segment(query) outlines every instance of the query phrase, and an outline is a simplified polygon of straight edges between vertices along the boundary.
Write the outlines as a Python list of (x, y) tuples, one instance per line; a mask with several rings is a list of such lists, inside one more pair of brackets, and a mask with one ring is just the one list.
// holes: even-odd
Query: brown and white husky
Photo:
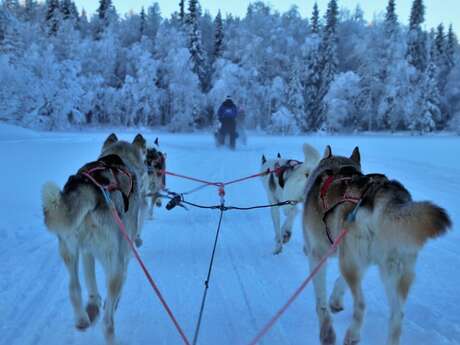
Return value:
[[(344, 227), (350, 230), (338, 248), (339, 263), (342, 276), (337, 280), (328, 305), (326, 297), (326, 268), (321, 269), (313, 280), (316, 299), (316, 309), (320, 326), (320, 340), (322, 345), (335, 344), (336, 338), (329, 309), (336, 313), (344, 308), (342, 302), (346, 284), (350, 288), (354, 302), (353, 318), (345, 336), (344, 345), (354, 345), (360, 341), (360, 332), (363, 321), (365, 305), (361, 282), (369, 265), (377, 265), (385, 288), (390, 308), (389, 328), (387, 339), (387, 345), (396, 345), (400, 343), (401, 327), (404, 305), (415, 275), (414, 270), (418, 253), (427, 240), (443, 235), (452, 224), (445, 210), (427, 201), (419, 202), (413, 201), (409, 192), (398, 182), (379, 174), (363, 175), (361, 171), (359, 148), (355, 148), (350, 158), (332, 155), (332, 149), (328, 146), (320, 163), (312, 173), (306, 187), (306, 195), (303, 219), (305, 245), (310, 248), (309, 256), (310, 268), (315, 267)], [(347, 218), (352, 213), (355, 218)]]
[[(45, 224), (49, 231), (57, 236), (59, 243), (59, 251), (69, 273), (69, 293), (74, 312), (76, 329), (84, 330), (96, 321), (102, 303), (95, 278), (95, 258), (99, 260), (105, 271), (107, 286), (107, 295), (105, 305), (104, 322), (106, 339), (111, 344), (114, 340), (114, 315), (127, 274), (127, 267), (130, 256), (130, 249), (126, 240), (121, 235), (118, 227), (100, 189), (96, 183), (107, 187), (110, 192), (110, 196), (132, 240), (136, 238), (140, 230), (139, 215), (143, 204), (142, 185), (146, 172), (145, 160), (146, 142), (139, 133), (132, 143), (118, 140), (115, 134), (111, 134), (104, 143), (98, 160), (87, 164), (69, 178), (62, 191), (56, 184), (49, 182), (43, 186), (42, 197)], [(89, 300), (84, 308), (79, 277), (79, 255), (82, 256), (86, 284), (89, 294)]]

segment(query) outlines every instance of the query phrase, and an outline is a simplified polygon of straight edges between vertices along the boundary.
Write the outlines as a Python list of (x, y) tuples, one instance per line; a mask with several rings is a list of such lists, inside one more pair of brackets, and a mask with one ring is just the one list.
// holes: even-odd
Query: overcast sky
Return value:
[[(452, 23), (456, 32), (459, 32), (460, 26), (460, 0), (424, 0), (427, 9), (426, 26), (429, 28), (437, 26), (441, 21), (447, 26)], [(245, 15), (248, 4), (255, 1), (243, 0), (200, 0), (200, 4), (204, 10), (208, 10), (214, 16), (220, 8), (223, 13), (231, 13), (237, 16), (243, 16)], [(388, 0), (339, 0), (339, 6), (344, 8), (353, 9), (359, 4), (364, 11), (366, 19), (371, 20), (377, 14), (381, 13), (385, 10)], [(273, 8), (281, 12), (288, 10), (293, 5), (297, 5), (302, 16), (310, 16), (314, 0), (271, 0), (266, 2), (271, 4)], [(139, 12), (142, 6), (147, 7), (152, 4), (155, 0), (112, 0), (119, 14), (124, 14), (130, 11)], [(397, 12), (401, 22), (407, 23), (409, 17), (412, 0), (396, 0)], [(178, 9), (179, 0), (157, 0), (160, 6), (161, 10), (163, 16), (169, 17), (171, 13)], [(98, 5), (99, 1), (95, 0), (76, 0), (79, 9), (84, 8), (89, 13), (94, 13)], [(317, 0), (322, 14), (324, 14), (328, 0)]]

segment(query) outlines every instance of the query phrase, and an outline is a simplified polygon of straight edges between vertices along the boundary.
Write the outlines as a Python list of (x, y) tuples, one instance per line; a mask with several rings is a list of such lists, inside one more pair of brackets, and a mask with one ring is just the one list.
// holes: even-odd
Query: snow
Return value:
[[(97, 156), (107, 132), (73, 133), (54, 133), (34, 132), (0, 124), (0, 156), (2, 160), (0, 187), (0, 331), (0, 344), (13, 345), (104, 344), (101, 322), (84, 333), (75, 331), (67, 287), (68, 277), (58, 253), (56, 238), (45, 230), (40, 203), (40, 189), (44, 182), (52, 180), (61, 185), (81, 166)], [(278, 152), (289, 158), (302, 159), (301, 143), (308, 142), (321, 151), (329, 143), (336, 154), (350, 154), (355, 145), (360, 145), (364, 171), (384, 173), (403, 182), (417, 200), (430, 199), (447, 209), (455, 225), (460, 222), (460, 205), (458, 201), (460, 166), (460, 137), (360, 136), (310, 136), (282, 137), (258, 135), (249, 138), (249, 143), (234, 152), (215, 148), (212, 136), (207, 134), (160, 134), (160, 145), (167, 154), (167, 167), (172, 171), (211, 180), (226, 180), (252, 174), (259, 170), (260, 158), (263, 153), (273, 156)], [(199, 344), (247, 344), (308, 274), (308, 263), (302, 251), (303, 242), (300, 222), (297, 218), (292, 240), (279, 256), (272, 256), (273, 230), (268, 210), (255, 210), (248, 212), (229, 211), (225, 214), (199, 340)], [(193, 335), (218, 217), (218, 211), (176, 209), (169, 211), (157, 208), (155, 220), (146, 222), (143, 233), (144, 244), (140, 253), (189, 338)], [(459, 232), (455, 229), (446, 236), (429, 243), (421, 253), (417, 266), (417, 278), (408, 299), (403, 327), (402, 344), (436, 345), (460, 345), (460, 314), (458, 310), (460, 277), (458, 273), (460, 263)], [(116, 316), (116, 330), (120, 344), (180, 344), (180, 338), (153, 293), (136, 262), (131, 260), (127, 280)], [(264, 339), (262, 344), (318, 344), (318, 329), (311, 284)], [(367, 309), (362, 335), (362, 345), (376, 345), (385, 343), (388, 309), (385, 295), (376, 269), (371, 269), (366, 276), (364, 287)], [(266, 203), (261, 181), (255, 180), (228, 187), (226, 200), (229, 205), (247, 206)], [(351, 297), (347, 294), (345, 311), (333, 317), (339, 344), (351, 319)], [(209, 204), (219, 203), (214, 187), (189, 196), (189, 200)], [(169, 188), (176, 191), (184, 191), (196, 185), (168, 176), (167, 183)], [(329, 264), (328, 287), (330, 291), (337, 272), (336, 259)], [(133, 139), (134, 131), (119, 134), (121, 138)], [(101, 293), (105, 296), (103, 274), (99, 275)], [(159, 133), (147, 132), (146, 137), (152, 141)]]

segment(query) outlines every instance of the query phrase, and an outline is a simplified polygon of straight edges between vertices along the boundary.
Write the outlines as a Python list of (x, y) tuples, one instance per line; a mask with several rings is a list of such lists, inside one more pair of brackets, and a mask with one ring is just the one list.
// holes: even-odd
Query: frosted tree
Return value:
[(300, 63), (297, 61), (295, 61), (291, 70), (291, 74), (288, 86), (287, 93), (287, 108), (293, 115), (297, 125), (296, 128), (306, 128), (308, 125), (305, 116), (304, 90), (300, 79)]
[(425, 11), (425, 7), (422, 0), (414, 0), (411, 11), (409, 29), (408, 36), (407, 59), (411, 65), (413, 65), (418, 71), (422, 72), (426, 69), (427, 61), (426, 36), (422, 30), (421, 26), (424, 21)]
[(424, 74), (418, 90), (418, 99), (415, 110), (412, 114), (409, 124), (409, 129), (415, 132), (424, 133), (433, 131), (440, 122), (441, 121), (440, 98), (437, 82), (437, 66), (432, 62), (430, 62), (427, 69), (426, 73)]
[(458, 47), (458, 43), (457, 38), (453, 30), (453, 28), (450, 24), (448, 32), (445, 52), (447, 61), (450, 70), (454, 66), (455, 62), (455, 52)]
[(160, 27), (162, 19), (160, 9), (158, 3), (154, 3), (154, 4), (148, 7), (146, 18), (145, 27), (145, 34), (152, 42), (156, 39), (157, 33)]
[(61, 0), (60, 6), (60, 10), (62, 15), (62, 20), (67, 20), (71, 19), (75, 21), (75, 23), (78, 19), (78, 11), (75, 4), (72, 0)]
[(182, 23), (186, 22), (185, 21), (185, 0), (180, 0), (179, 5), (179, 17)]

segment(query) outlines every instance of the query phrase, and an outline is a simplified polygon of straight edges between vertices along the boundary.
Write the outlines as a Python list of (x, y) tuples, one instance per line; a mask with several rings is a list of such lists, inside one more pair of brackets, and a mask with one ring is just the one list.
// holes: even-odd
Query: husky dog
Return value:
[[(332, 155), (332, 149), (328, 146), (320, 163), (310, 176), (306, 189), (306, 197), (303, 220), (305, 242), (310, 248), (309, 260), (311, 269), (315, 268), (334, 240), (345, 227), (349, 231), (338, 248), (339, 263), (342, 276), (337, 279), (329, 304), (332, 313), (343, 310), (342, 301), (346, 283), (350, 289), (354, 300), (353, 320), (345, 336), (344, 345), (359, 344), (365, 306), (361, 282), (367, 267), (373, 264), (378, 266), (382, 280), (385, 286), (390, 308), (390, 318), (387, 345), (396, 345), (400, 343), (401, 325), (403, 317), (403, 307), (415, 275), (414, 269), (418, 253), (428, 239), (435, 238), (444, 234), (452, 224), (445, 210), (429, 202), (414, 202), (410, 194), (399, 182), (391, 180), (380, 174), (363, 175), (361, 172), (359, 148), (355, 148), (350, 158)], [(320, 325), (320, 340), (322, 345), (335, 344), (336, 339), (326, 298), (326, 269), (321, 269), (313, 280), (316, 298), (316, 309)]]
[(161, 200), (159, 194), (161, 190), (165, 188), (166, 184), (165, 174), (166, 166), (166, 154), (160, 151), (159, 146), (159, 139), (155, 138), (154, 146), (148, 146), (146, 156), (145, 162), (147, 169), (148, 174), (147, 176), (148, 180), (146, 184), (147, 188), (146, 193), (150, 195), (146, 198), (150, 201), (148, 208), (148, 218), (153, 220), (153, 210), (154, 206), (161, 207)]
[[(285, 201), (303, 202), (305, 194), (305, 188), (308, 176), (320, 160), (320, 155), (316, 149), (308, 144), (304, 144), (303, 148), (304, 154), (304, 162), (282, 159), (280, 154), (278, 153), (277, 159), (272, 159), (268, 160), (262, 155), (262, 172), (267, 171), (271, 172), (261, 177), (267, 194), (269, 202), (274, 204)], [(282, 206), (286, 218), (284, 223), (280, 229), (280, 212), (278, 207), (272, 207), (271, 212), (275, 233), (275, 247), (272, 253), (279, 254), (282, 250), (283, 244), (288, 242), (291, 236), (293, 224), (297, 213), (297, 206), (294, 204)]]
[[(102, 191), (96, 184), (106, 187), (130, 237), (135, 239), (140, 229), (138, 220), (142, 199), (142, 182), (146, 173), (145, 161), (146, 141), (139, 133), (132, 143), (119, 141), (115, 134), (111, 134), (104, 142), (99, 159), (84, 166), (74, 175), (69, 178), (62, 191), (56, 184), (49, 182), (43, 186), (42, 195), (44, 218), (47, 229), (58, 237), (59, 251), (70, 275), (69, 292), (74, 312), (76, 329), (84, 330), (94, 323), (98, 317), (101, 301), (95, 277), (95, 257), (100, 261), (105, 271), (107, 286), (104, 321), (106, 339), (111, 344), (114, 340), (114, 315), (126, 277), (130, 251), (128, 243), (123, 237), (104, 198)], [(89, 301), (84, 309), (79, 278), (79, 256), (81, 252), (85, 278), (89, 294)]]

